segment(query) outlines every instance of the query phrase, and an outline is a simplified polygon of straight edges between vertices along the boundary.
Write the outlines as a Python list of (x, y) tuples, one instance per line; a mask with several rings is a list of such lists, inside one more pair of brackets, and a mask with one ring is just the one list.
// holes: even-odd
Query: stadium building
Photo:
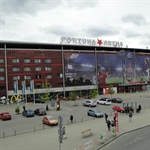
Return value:
[(20, 95), (30, 97), (37, 96), (43, 93), (47, 90), (42, 87), (42, 83), (46, 81), (50, 88), (48, 93), (55, 95), (60, 92), (66, 98), (71, 90), (75, 92), (80, 96), (88, 95), (89, 91), (96, 88), (99, 92), (99, 94), (108, 94), (108, 86), (111, 84), (117, 93), (130, 92), (136, 92), (140, 91), (145, 90), (149, 87), (150, 81), (150, 54), (148, 49), (139, 49), (124, 47), (122, 42), (97, 40), (88, 39), (70, 38), (62, 37), (60, 44), (39, 43), (21, 42), (4, 41), (0, 41), (0, 97), (5, 96), (10, 99), (10, 98), (20, 96)]

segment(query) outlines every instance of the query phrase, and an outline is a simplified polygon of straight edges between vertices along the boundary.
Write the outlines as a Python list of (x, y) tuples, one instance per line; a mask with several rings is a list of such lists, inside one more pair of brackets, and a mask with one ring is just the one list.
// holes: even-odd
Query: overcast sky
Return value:
[(128, 46), (134, 48), (150, 48), (150, 0), (0, 0), (0, 40), (15, 41), (31, 42), (50, 43), (60, 43), (60, 38), (63, 37), (81, 38), (92, 39), (98, 39), (114, 41), (119, 41), (123, 42), (124, 47)]

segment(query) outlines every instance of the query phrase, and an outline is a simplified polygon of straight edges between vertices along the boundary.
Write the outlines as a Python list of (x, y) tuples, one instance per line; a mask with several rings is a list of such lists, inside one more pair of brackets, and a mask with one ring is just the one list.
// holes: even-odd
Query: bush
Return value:
[(15, 109), (16, 114), (19, 114), (20, 112), (19, 106), (18, 105)]

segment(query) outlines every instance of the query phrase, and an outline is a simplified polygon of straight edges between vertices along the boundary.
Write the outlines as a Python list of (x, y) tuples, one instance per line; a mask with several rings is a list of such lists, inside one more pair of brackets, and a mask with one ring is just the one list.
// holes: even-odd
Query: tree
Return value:
[(75, 106), (76, 104), (76, 94), (74, 92), (70, 92), (69, 95), (69, 96), (71, 99), (71, 100), (75, 102)]
[(112, 94), (116, 93), (115, 92), (113, 89), (113, 85), (111, 83), (108, 88), (108, 93), (111, 94), (111, 98), (112, 98)]
[(16, 114), (19, 114), (20, 113), (20, 109), (18, 105), (15, 109)]
[(91, 98), (95, 98), (98, 94), (98, 91), (95, 89), (94, 89), (90, 91), (89, 95)]
[(45, 81), (42, 82), (42, 88), (45, 89), (45, 93), (41, 96), (40, 97), (40, 98), (48, 103), (48, 101), (49, 101), (51, 97), (50, 97), (49, 93), (51, 86), (48, 85), (48, 80), (46, 78)]

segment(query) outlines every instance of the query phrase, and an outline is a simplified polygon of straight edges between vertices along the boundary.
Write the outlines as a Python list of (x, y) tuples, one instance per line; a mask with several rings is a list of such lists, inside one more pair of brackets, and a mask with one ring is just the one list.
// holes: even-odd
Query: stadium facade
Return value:
[(31, 96), (40, 94), (44, 93), (46, 89), (42, 88), (42, 83), (46, 79), (50, 88), (49, 92), (53, 94), (61, 93), (64, 96), (68, 96), (69, 91), (75, 91), (80, 96), (87, 95), (91, 89), (98, 89), (99, 94), (106, 94), (108, 91), (108, 87), (111, 83), (115, 91), (119, 93), (126, 92), (135, 92), (145, 90), (149, 87), (150, 81), (150, 54), (148, 49), (139, 49), (123, 47), (122, 42), (109, 41), (82, 39), (68, 38), (62, 37), (60, 44), (39, 43), (21, 42), (4, 41), (0, 41), (0, 97), (5, 96), (10, 99), (10, 97), (21, 95)]

